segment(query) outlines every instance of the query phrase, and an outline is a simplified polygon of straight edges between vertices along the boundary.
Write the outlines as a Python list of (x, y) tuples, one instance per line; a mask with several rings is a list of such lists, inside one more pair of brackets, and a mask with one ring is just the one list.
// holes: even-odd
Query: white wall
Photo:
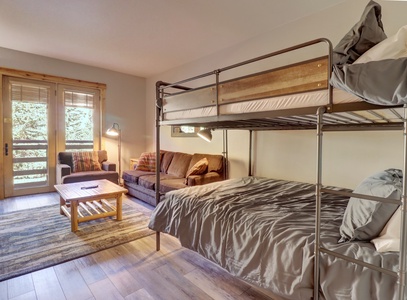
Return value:
[[(106, 128), (102, 128), (103, 132), (115, 122), (120, 125), (122, 132), (122, 170), (127, 169), (131, 157), (137, 156), (144, 151), (145, 147), (146, 117), (145, 116), (146, 105), (145, 98), (145, 79), (140, 77), (133, 76), (103, 69), (69, 62), (26, 53), (3, 48), (0, 48), (0, 66), (2, 67), (64, 77), (81, 80), (103, 83), (107, 85), (106, 94), (106, 116), (104, 124)], [(104, 143), (109, 155), (109, 161), (118, 162), (118, 155), (117, 140), (104, 137)]]
[[(172, 82), (217, 69), (248, 59), (320, 37), (326, 37), (335, 45), (359, 19), (368, 1), (350, 0), (319, 13), (299, 20), (230, 48), (147, 79), (147, 124), (147, 149), (154, 150), (155, 81), (160, 80)], [(402, 166), (401, 150), (402, 140), (402, 132), (354, 132), (352, 133), (326, 133), (324, 139), (324, 173), (323, 184), (354, 188), (366, 175), (385, 168)], [(310, 182), (315, 182), (315, 149), (316, 145), (315, 132), (310, 131), (261, 132), (255, 134), (255, 175), (265, 176)], [(243, 176), (247, 174), (248, 134), (242, 131), (229, 131), (230, 168), (230, 177)], [(221, 135), (214, 137), (212, 144), (204, 144), (197, 138), (170, 138), (170, 131), (165, 129), (161, 139), (163, 147), (172, 150), (191, 152), (212, 152), (221, 153), (222, 145)], [(383, 22), (386, 32), (390, 36), (406, 23), (404, 13), (407, 8), (407, 2), (395, 2), (379, 1), (382, 6)]]

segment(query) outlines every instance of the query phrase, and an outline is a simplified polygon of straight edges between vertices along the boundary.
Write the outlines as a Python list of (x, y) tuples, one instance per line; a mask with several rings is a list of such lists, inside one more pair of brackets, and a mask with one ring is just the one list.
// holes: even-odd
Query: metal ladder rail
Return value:
[[(319, 299), (320, 271), (320, 252), (325, 253), (351, 262), (391, 276), (397, 278), (398, 290), (398, 299), (403, 300), (407, 295), (406, 291), (407, 251), (407, 178), (406, 174), (407, 168), (407, 107), (405, 104), (404, 108), (403, 131), (403, 188), (401, 200), (384, 198), (337, 191), (324, 188), (322, 188), (322, 151), (323, 119), (324, 109), (318, 109), (317, 134), (317, 173), (316, 196), (316, 209), (315, 232), (314, 261), (314, 300)], [(322, 247), (320, 243), (321, 196), (323, 192), (348, 196), (353, 196), (372, 201), (378, 201), (390, 204), (400, 204), (402, 213), (401, 215), (400, 234), (399, 272), (395, 272), (388, 269), (382, 268), (375, 265), (340, 254)]]

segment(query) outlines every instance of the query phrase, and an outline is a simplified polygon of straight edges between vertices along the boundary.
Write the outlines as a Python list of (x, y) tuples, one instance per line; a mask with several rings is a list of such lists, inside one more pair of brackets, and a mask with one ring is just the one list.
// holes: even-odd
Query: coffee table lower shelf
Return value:
[(117, 210), (115, 206), (111, 204), (107, 201), (103, 199), (103, 200), (99, 201), (85, 202), (80, 202), (78, 206), (76, 203), (78, 201), (73, 201), (72, 204), (66, 204), (61, 206), (62, 211), (72, 222), (72, 217), (73, 213), (72, 212), (75, 208), (71, 205), (76, 206), (77, 216), (76, 223), (84, 222), (101, 218), (112, 217), (117, 217)]

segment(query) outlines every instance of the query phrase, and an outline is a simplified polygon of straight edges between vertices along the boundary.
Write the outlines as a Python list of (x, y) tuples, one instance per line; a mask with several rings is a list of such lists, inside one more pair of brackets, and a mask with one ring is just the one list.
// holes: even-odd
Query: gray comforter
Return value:
[(384, 105), (399, 105), (407, 103), (407, 58), (383, 59), (355, 64), (354, 62), (364, 54), (371, 48), (383, 41), (387, 38), (381, 20), (381, 5), (371, 0), (366, 7), (359, 22), (355, 24), (351, 30), (346, 34), (334, 49), (333, 60), (333, 70), (331, 80), (331, 84), (336, 87), (356, 95), (373, 104)]
[[(311, 299), (313, 291), (313, 260), (314, 242), (315, 186), (310, 184), (252, 177), (249, 177), (178, 190), (166, 194), (165, 200), (159, 204), (153, 212), (149, 226), (153, 230), (168, 233), (178, 238), (183, 246), (192, 249), (240, 278), (270, 290), (278, 296), (288, 299)], [(395, 279), (377, 272), (322, 254), (320, 295), (327, 299), (393, 299), (397, 289)], [(398, 262), (398, 255), (394, 253), (378, 253), (369, 242), (357, 242), (338, 244), (340, 223), (348, 200), (332, 195), (325, 194), (323, 198), (321, 241), (326, 248), (395, 270)]]

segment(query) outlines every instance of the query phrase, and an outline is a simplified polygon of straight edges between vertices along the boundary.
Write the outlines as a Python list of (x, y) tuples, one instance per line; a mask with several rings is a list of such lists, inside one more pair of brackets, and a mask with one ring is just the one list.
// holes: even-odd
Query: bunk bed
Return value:
[[(160, 231), (179, 237), (182, 245), (195, 251), (239, 277), (270, 290), (284, 299), (342, 299), (405, 299), (407, 238), (407, 211), (401, 210), (400, 252), (378, 252), (370, 241), (351, 238), (338, 244), (350, 204), (354, 200), (394, 207), (386, 212), (387, 217), (380, 221), (385, 225), (399, 206), (403, 207), (406, 202), (406, 179), (402, 176), (407, 168), (407, 117), (405, 104), (407, 99), (404, 58), (366, 59), (365, 54), (375, 55), (375, 48), (388, 43), (380, 20), (381, 12), (379, 5), (372, 0), (367, 6), (360, 21), (344, 38), (334, 50), (328, 39), (318, 39), (278, 51), (175, 83), (156, 82), (156, 161), (160, 160), (160, 126), (183, 125), (197, 126), (218, 130), (247, 129), (251, 132), (257, 130), (273, 130), (310, 129), (316, 131), (317, 180), (315, 185), (251, 176), (168, 193), (160, 204), (160, 193), (156, 194), (157, 204), (148, 227), (157, 231), (157, 251), (160, 246)], [(388, 170), (367, 181), (394, 175), (397, 180), (399, 194), (368, 195), (362, 192), (324, 186), (322, 182), (322, 169), (323, 131), (404, 130), (404, 170)], [(263, 60), (309, 47), (317, 44), (327, 45), (326, 55), (222, 81), (221, 74)], [(381, 80), (371, 70), (381, 71), (384, 65), (390, 65), (395, 74), (389, 76), (392, 82), (385, 84), (386, 88), (376, 87)], [(363, 86), (352, 84), (350, 79), (366, 74), (362, 65), (368, 65), (368, 77), (363, 77)], [(197, 86), (193, 81), (214, 76), (214, 83)], [(159, 170), (155, 185), (159, 186)], [(363, 36), (367, 28), (370, 37)], [(372, 93), (369, 86), (375, 86)]]

